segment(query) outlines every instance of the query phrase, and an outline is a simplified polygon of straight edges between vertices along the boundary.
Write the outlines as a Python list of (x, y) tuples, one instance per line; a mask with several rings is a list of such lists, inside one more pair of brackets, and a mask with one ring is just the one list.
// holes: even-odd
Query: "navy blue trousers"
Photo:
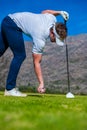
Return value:
[(2, 56), (8, 47), (10, 47), (10, 48), (13, 53), (13, 58), (11, 62), (8, 74), (6, 85), (6, 89), (9, 90), (13, 89), (16, 85), (16, 81), (18, 73), (20, 69), (22, 63), (26, 57), (26, 55), (24, 43), (22, 31), (9, 16), (6, 16), (3, 20), (1, 25), (0, 40), (0, 57)]

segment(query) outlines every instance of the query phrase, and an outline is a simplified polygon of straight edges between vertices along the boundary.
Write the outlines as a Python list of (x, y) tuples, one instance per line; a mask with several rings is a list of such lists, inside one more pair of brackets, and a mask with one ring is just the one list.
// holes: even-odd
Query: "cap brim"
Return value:
[(60, 39), (56, 37), (56, 44), (60, 46), (63, 46), (64, 45), (64, 41), (63, 41)]

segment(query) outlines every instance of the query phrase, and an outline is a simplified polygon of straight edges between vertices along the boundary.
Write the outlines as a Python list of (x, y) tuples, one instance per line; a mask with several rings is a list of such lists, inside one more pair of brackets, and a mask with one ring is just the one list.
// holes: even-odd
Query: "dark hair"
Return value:
[(56, 23), (55, 28), (57, 33), (60, 37), (63, 41), (66, 37), (67, 35), (67, 28), (65, 24), (63, 23)]

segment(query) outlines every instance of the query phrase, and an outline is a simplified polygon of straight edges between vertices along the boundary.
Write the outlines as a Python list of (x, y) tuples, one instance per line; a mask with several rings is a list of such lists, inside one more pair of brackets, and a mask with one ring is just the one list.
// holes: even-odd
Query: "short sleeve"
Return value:
[(33, 45), (32, 52), (38, 54), (43, 54), (43, 52), (45, 45), (45, 41), (38, 39), (34, 39), (33, 41)]

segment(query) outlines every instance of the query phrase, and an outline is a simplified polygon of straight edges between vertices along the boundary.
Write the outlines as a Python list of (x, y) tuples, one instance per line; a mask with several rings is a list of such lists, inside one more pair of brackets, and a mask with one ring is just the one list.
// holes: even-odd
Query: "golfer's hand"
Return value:
[(67, 21), (69, 18), (69, 13), (65, 11), (61, 11), (61, 13), (60, 13), (65, 20)]
[(39, 85), (39, 87), (37, 89), (38, 93), (42, 93), (40, 94), (45, 93), (46, 90), (43, 86)]

